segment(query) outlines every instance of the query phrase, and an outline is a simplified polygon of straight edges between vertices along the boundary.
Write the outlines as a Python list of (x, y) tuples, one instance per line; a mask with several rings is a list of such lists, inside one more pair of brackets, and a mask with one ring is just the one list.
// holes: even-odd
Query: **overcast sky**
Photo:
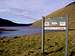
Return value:
[(56, 10), (65, 6), (70, 3), (74, 1), (75, 0), (0, 0), (0, 17), (3, 18), (13, 21), (17, 23), (31, 23), (39, 19), (43, 16), (45, 16), (49, 14), (50, 13), (51, 13)]

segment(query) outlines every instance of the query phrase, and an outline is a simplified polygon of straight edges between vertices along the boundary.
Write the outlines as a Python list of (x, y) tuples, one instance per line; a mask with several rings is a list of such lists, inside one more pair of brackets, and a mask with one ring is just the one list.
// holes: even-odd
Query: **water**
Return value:
[(2, 29), (10, 29), (15, 31), (0, 31), (0, 37), (9, 36), (7, 37), (12, 36), (10, 37), (15, 36), (28, 35), (37, 33), (41, 33), (41, 31), (42, 33), (41, 28), (37, 28), (29, 27), (0, 27)]

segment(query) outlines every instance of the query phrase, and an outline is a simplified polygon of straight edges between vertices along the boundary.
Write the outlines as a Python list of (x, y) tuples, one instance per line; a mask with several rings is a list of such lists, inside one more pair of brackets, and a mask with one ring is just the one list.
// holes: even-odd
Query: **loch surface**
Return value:
[(7, 37), (11, 36), (11, 37), (15, 36), (28, 35), (39, 33), (43, 32), (42, 31), (41, 28), (26, 27), (27, 26), (23, 27), (25, 26), (21, 27), (0, 27), (0, 29), (8, 29), (5, 31), (6, 30), (1, 30), (0, 33), (0, 37), (9, 36)]

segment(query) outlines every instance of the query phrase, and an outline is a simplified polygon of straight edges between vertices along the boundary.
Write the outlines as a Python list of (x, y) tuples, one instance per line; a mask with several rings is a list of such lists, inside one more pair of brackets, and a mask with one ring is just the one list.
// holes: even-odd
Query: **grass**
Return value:
[(35, 39), (34, 37), (36, 36), (20, 36), (16, 37), (13, 39), (0, 39), (0, 56), (33, 56), (37, 55), (38, 52), (38, 56), (42, 54), (39, 54), (41, 48), (40, 45), (41, 45), (40, 42), (40, 37), (39, 36), (41, 35), (37, 35)]
[[(45, 43), (45, 55), (48, 56), (64, 56), (65, 54), (65, 32), (51, 32), (53, 33), (48, 33), (46, 34)], [(72, 46), (72, 42), (71, 44), (72, 40), (71, 37), (73, 36), (70, 34), (74, 34), (75, 32), (74, 30), (74, 33), (71, 33), (70, 31), (69, 36), (69, 46), (68, 50), (69, 52), (69, 56), (70, 56), (72, 51), (75, 51), (71, 49), (74, 48)], [(54, 36), (54, 34), (55, 34), (55, 35)], [(74, 41), (74, 43), (75, 43), (75, 42)], [(74, 44), (74, 46), (75, 46), (75, 45)], [(72, 53), (72, 55), (73, 55), (73, 54)]]
[[(34, 34), (36, 35), (32, 35), (26, 36), (28, 35), (22, 36), (17, 36), (11, 39), (5, 38), (3, 39), (2, 37), (0, 40), (0, 56), (42, 56), (41, 45), (41, 35), (39, 34)], [(45, 41), (44, 45), (45, 43), (44, 50), (44, 55), (47, 56), (64, 56), (65, 52), (65, 33), (63, 32), (46, 32), (45, 37)], [(75, 56), (75, 31), (70, 31), (69, 34), (69, 49), (68, 47), (69, 52), (69, 56)]]

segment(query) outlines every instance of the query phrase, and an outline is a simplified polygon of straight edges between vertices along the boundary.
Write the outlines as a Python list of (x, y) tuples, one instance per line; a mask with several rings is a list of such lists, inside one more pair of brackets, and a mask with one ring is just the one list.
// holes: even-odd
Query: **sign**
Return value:
[(45, 19), (44, 25), (44, 29), (47, 30), (66, 30), (66, 24), (67, 20), (66, 22), (66, 17), (55, 17), (51, 18), (45, 18), (44, 21)]
[(42, 24), (42, 50), (44, 54), (44, 45), (45, 41), (44, 43), (45, 37), (45, 31), (47, 30), (51, 31), (50, 30), (52, 31), (53, 29), (54, 31), (65, 30), (66, 35), (65, 38), (65, 56), (68, 56), (68, 23), (69, 19), (68, 21), (68, 16), (63, 16), (65, 17), (53, 17), (49, 18), (43, 17)]

